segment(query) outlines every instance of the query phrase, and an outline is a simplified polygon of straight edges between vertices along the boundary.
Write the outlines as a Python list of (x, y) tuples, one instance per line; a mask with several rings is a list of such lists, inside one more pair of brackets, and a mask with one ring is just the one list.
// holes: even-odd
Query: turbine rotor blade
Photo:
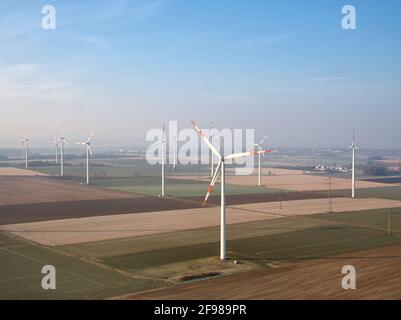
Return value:
[(221, 158), (221, 156), (219, 152), (217, 150), (211, 143), (208, 138), (203, 131), (203, 130), (198, 127), (195, 122), (191, 120), (192, 123), (194, 127), (198, 133), (208, 146), (211, 150), (217, 157)]
[(89, 144), (87, 144), (87, 147), (90, 154), (92, 158), (94, 158), (93, 155), (92, 150)]
[(90, 142), (94, 135), (93, 131), (89, 136), (87, 140), (87, 142)]
[(264, 143), (267, 138), (267, 136), (265, 136), (261, 141), (259, 144), (260, 147), (263, 143)]
[(217, 180), (218, 176), (220, 172), (221, 166), (221, 159), (220, 159), (216, 168), (210, 184), (208, 188), (208, 190), (203, 203), (202, 206), (203, 207), (205, 207), (208, 199), (213, 190), (213, 188)]
[(243, 152), (241, 153), (231, 154), (224, 157), (224, 159), (234, 159), (248, 156), (253, 155), (251, 154), (255, 152)]
[(224, 159), (234, 159), (249, 156), (260, 154), (268, 153), (274, 151), (272, 150), (259, 150), (257, 151), (247, 152), (232, 154), (229, 155), (224, 157)]
[(277, 150), (273, 150), (271, 149), (269, 150), (260, 150), (256, 152), (256, 154), (260, 154), (271, 153), (275, 152)]

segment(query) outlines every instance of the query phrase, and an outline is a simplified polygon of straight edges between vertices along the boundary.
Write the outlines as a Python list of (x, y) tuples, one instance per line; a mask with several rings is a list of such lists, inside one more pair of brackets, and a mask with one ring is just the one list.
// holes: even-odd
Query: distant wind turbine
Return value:
[(66, 140), (64, 136), (64, 128), (62, 128), (61, 133), (61, 135), (59, 139), (60, 147), (60, 176), (64, 176), (64, 147), (66, 143)]
[(30, 140), (28, 136), (28, 134), (24, 139), (20, 141), (22, 145), (25, 150), (25, 168), (28, 168), (28, 162), (29, 150)]
[[(258, 186), (261, 186), (261, 153), (259, 153), (258, 156)], [(254, 144), (254, 147), (257, 147), (258, 151), (262, 151), (263, 150), (262, 146), (265, 141), (267, 138), (267, 136), (265, 136), (258, 144)]]
[(53, 144), (54, 142), (55, 146), (55, 163), (58, 164), (58, 154), (59, 144), (59, 140), (58, 138), (54, 138)]
[(166, 148), (166, 141), (165, 128), (165, 124), (164, 122), (163, 129), (163, 133), (161, 145), (161, 171), (162, 169), (161, 176), (161, 197), (165, 197), (165, 166)]
[(259, 154), (262, 154), (266, 152), (270, 152), (273, 150), (264, 150), (251, 152), (247, 152), (232, 154), (226, 156), (220, 154), (217, 150), (211, 143), (209, 139), (201, 129), (191, 120), (194, 127), (200, 136), (219, 160), (207, 192), (205, 199), (203, 203), (204, 208), (208, 199), (208, 198), (212, 191), (214, 185), (218, 178), (220, 173), (221, 193), (221, 202), (220, 243), (220, 259), (225, 261), (227, 257), (226, 252), (226, 214), (225, 191), (225, 160), (233, 159), (243, 157)]
[(352, 149), (352, 198), (355, 198), (355, 151), (357, 148), (355, 142), (355, 130), (353, 130), (353, 140), (352, 144), (350, 148)]
[(86, 179), (86, 183), (89, 184), (89, 154), (93, 159), (93, 155), (91, 147), (90, 148), (92, 138), (94, 135), (94, 133), (91, 133), (86, 142), (77, 142), (77, 144), (82, 145), (86, 145)]

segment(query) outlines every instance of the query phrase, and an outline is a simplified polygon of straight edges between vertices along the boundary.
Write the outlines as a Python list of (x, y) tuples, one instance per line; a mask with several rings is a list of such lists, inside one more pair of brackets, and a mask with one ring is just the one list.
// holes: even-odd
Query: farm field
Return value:
[(135, 197), (130, 198), (97, 200), (56, 202), (40, 203), (4, 206), (0, 206), (0, 224), (24, 223), (25, 222), (53, 220), (66, 219), (71, 219), (85, 217), (92, 217), (109, 215), (124, 214), (141, 213), (157, 211), (164, 211), (181, 209), (196, 208), (200, 208), (200, 203), (185, 201), (174, 199), (166, 199), (151, 197), (139, 196)]
[[(114, 190), (144, 194), (154, 196), (158, 196), (161, 191), (161, 186), (160, 177), (151, 177), (139, 177), (128, 179), (120, 179), (116, 178), (108, 179), (98, 179), (94, 181), (94, 185)], [(178, 197), (182, 198), (187, 197), (205, 196), (210, 182), (206, 181), (200, 181), (185, 179), (185, 176), (179, 179), (171, 178), (171, 176), (166, 178), (166, 195), (170, 197)], [(279, 189), (259, 188), (255, 186), (245, 186), (227, 185), (227, 195), (248, 194), (259, 194), (278, 193)], [(216, 186), (214, 194), (219, 195), (220, 191), (220, 188)]]
[[(91, 176), (94, 178), (122, 178), (131, 177), (152, 176), (156, 176), (160, 178), (160, 166), (149, 166), (146, 161), (134, 158), (134, 159), (125, 160), (129, 163), (124, 162), (120, 165), (121, 160), (111, 160), (103, 159), (94, 161), (90, 168)], [(68, 161), (68, 165), (65, 165), (64, 172), (65, 177), (76, 178), (84, 180), (86, 173), (86, 166), (82, 160), (76, 160), (74, 161)], [(175, 172), (170, 166), (166, 166), (166, 175), (177, 175), (181, 176), (199, 174), (197, 173), (207, 174), (208, 170), (206, 166), (199, 167), (196, 165), (189, 165), (181, 168)], [(60, 173), (60, 169), (59, 165), (47, 165), (30, 168), (37, 172), (54, 176), (58, 176)]]
[[(265, 269), (233, 275), (221, 278), (163, 289), (156, 289), (148, 292), (117, 297), (121, 299), (176, 299), (180, 300), (195, 299), (203, 300), (210, 299), (262, 299), (266, 300), (301, 299), (380, 299), (401, 299), (401, 287), (396, 279), (400, 279), (401, 275), (400, 265), (401, 261), (401, 245), (395, 245), (384, 248), (360, 251), (327, 259), (320, 259), (292, 264), (273, 269)], [(357, 283), (357, 290), (343, 290), (340, 284), (343, 276), (341, 272), (343, 265), (353, 265), (358, 272)]]
[(47, 174), (42, 173), (32, 170), (23, 169), (8, 167), (0, 167), (0, 177), (3, 176), (43, 176)]
[[(6, 298), (107, 298), (116, 297), (120, 298), (151, 299), (155, 298), (170, 299), (176, 298), (191, 299), (201, 298), (222, 299), (252, 298), (256, 299), (283, 298), (293, 299), (302, 298), (344, 298), (343, 293), (325, 289), (341, 279), (340, 267), (347, 263), (352, 263), (361, 268), (358, 285), (371, 288), (360, 298), (379, 297), (397, 298), (397, 284), (388, 282), (387, 278), (373, 291), (376, 280), (369, 287), (368, 281), (363, 282), (363, 275), (370, 277), (389, 267), (390, 276), (397, 276), (399, 260), (394, 258), (401, 256), (394, 245), (401, 244), (401, 209), (394, 209), (392, 216), (392, 234), (387, 236), (387, 209), (376, 209), (365, 211), (283, 217), (285, 218), (233, 224), (228, 225), (228, 251), (230, 260), (222, 263), (217, 260), (218, 251), (219, 227), (211, 227), (67, 245), (48, 248), (0, 232), (0, 253), (2, 257), (2, 275), (7, 275), (0, 283), (0, 294), (7, 292)], [(51, 296), (39, 288), (41, 265), (52, 263), (61, 270), (58, 274), (58, 290)], [(193, 276), (206, 271), (215, 272), (217, 279), (190, 283), (181, 279), (183, 275)], [(243, 289), (228, 293), (232, 280)], [(317, 274), (324, 286), (316, 286), (311, 274)], [(174, 290), (164, 289), (153, 291), (153, 289), (174, 286)], [(300, 290), (285, 290), (295, 285)], [(233, 259), (239, 260), (240, 264), (234, 266)], [(37, 270), (37, 274), (32, 275), (32, 270)], [(361, 251), (376, 248), (380, 250)], [(382, 260), (377, 255), (385, 255)]]
[[(91, 217), (74, 219), (11, 224), (0, 226), (1, 230), (7, 231), (16, 234), (21, 237), (46, 245), (61, 245), (138, 236), (215, 226), (219, 225), (220, 217), (218, 207), (206, 208), (188, 209), (143, 213)], [(227, 210), (227, 224), (233, 224), (253, 221), (268, 220), (292, 216), (317, 214), (326, 212), (328, 207), (327, 199), (314, 199), (312, 200), (298, 200), (283, 202), (281, 209), (279, 204), (274, 202), (229, 206)], [(332, 206), (333, 212), (343, 212), (385, 208), (392, 208), (401, 207), (401, 201), (397, 201), (378, 199), (355, 199), (339, 198), (333, 199)]]
[[(209, 263), (209, 271), (220, 273), (229, 268), (231, 273), (241, 272), (248, 267), (258, 274), (261, 269), (267, 274), (285, 272), (286, 268), (297, 268), (297, 264), (307, 261), (314, 261), (337, 260), (340, 264), (344, 261), (335, 257), (347, 254), (360, 258), (360, 251), (375, 248), (381, 248), (401, 243), (400, 233), (401, 229), (401, 209), (394, 212), (394, 228), (390, 237), (386, 231), (386, 210), (373, 210), (343, 213), (338, 217), (334, 214), (289, 217), (278, 219), (228, 225), (228, 244), (229, 260), (221, 265), (216, 264), (219, 246), (218, 241), (218, 227), (182, 231), (148, 236), (127, 238), (62, 246), (57, 248), (74, 254), (86, 256), (118, 269), (144, 276), (152, 276), (175, 281), (177, 273), (193, 275), (199, 273), (204, 264)], [(209, 291), (203, 298), (230, 298)], [(181, 298), (172, 291), (167, 290), (163, 298)], [(245, 290), (245, 291), (263, 296), (264, 290), (258, 286), (259, 291)], [(311, 292), (304, 288), (305, 297), (314, 296), (313, 287)], [(240, 265), (233, 265), (234, 260), (240, 260)], [(302, 283), (304, 278), (299, 276), (296, 280)], [(338, 269), (335, 274), (341, 279), (341, 274)], [(193, 285), (202, 287), (203, 281)], [(324, 264), (319, 272), (325, 273)], [(201, 289), (199, 299), (205, 294)], [(282, 287), (277, 287), (278, 291), (285, 289)], [(243, 289), (248, 287), (243, 283)], [(216, 281), (225, 281), (223, 278)], [(176, 281), (176, 286), (181, 283)], [(380, 219), (381, 225), (377, 225)]]
[(127, 193), (85, 186), (73, 182), (60, 180), (50, 177), (28, 176), (30, 177), (18, 176), (0, 176), (0, 206), (50, 202), (71, 201), (86, 200), (126, 198), (133, 197), (133, 195)]
[[(279, 206), (280, 201), (304, 200), (311, 199), (327, 199), (328, 195), (324, 192), (293, 192), (284, 190), (280, 190), (275, 192), (252, 194), (232, 194), (226, 195), (226, 205), (235, 205), (251, 203), (277, 202)], [(215, 194), (214, 191), (208, 200), (208, 205), (220, 205), (221, 199), (217, 192)], [(202, 196), (184, 197), (182, 199), (193, 201), (197, 203), (203, 203), (205, 197), (203, 194)], [(346, 197), (346, 195), (332, 195), (332, 198), (337, 198)], [(225, 188), (231, 188), (228, 184)]]
[[(310, 191), (327, 190), (328, 178), (323, 176), (300, 174), (290, 174), (286, 175), (281, 175), (262, 176), (262, 184), (266, 187), (276, 189), (282, 189), (294, 191)], [(226, 177), (226, 183), (231, 185), (250, 186), (257, 186), (257, 176), (238, 176), (232, 175)], [(400, 186), (396, 184), (381, 183), (377, 182), (363, 181), (356, 181), (357, 189), (386, 187), (391, 186)], [(351, 186), (351, 180), (342, 178), (332, 178), (332, 189), (335, 190), (349, 189)], [(185, 179), (191, 179), (195, 180), (199, 177), (194, 176), (190, 177), (185, 177)], [(182, 179), (182, 177), (175, 176), (170, 178), (178, 179)]]
[[(361, 189), (357, 189), (356, 192), (356, 197), (359, 198), (377, 198), (397, 200), (401, 200), (401, 187), (399, 186), (389, 186), (385, 187), (377, 188)], [(333, 190), (332, 193), (333, 196), (349, 196), (350, 194), (350, 190)]]
[[(48, 298), (44, 292), (38, 292), (37, 282), (41, 275), (23, 277), (23, 273), (31, 274), (27, 270), (48, 261), (64, 266), (59, 283), (64, 288), (57, 293), (57, 298), (112, 298), (143, 292), (151, 289), (186, 284), (182, 277), (192, 277), (205, 272), (215, 272), (218, 281), (224, 281), (228, 277), (240, 277), (250, 272), (273, 272), (307, 260), (327, 258), (367, 249), (390, 246), (400, 242), (401, 220), (397, 207), (401, 207), (401, 202), (378, 199), (333, 199), (333, 208), (337, 213), (322, 213), (327, 209), (328, 199), (283, 201), (281, 210), (278, 202), (259, 203), (230, 206), (228, 214), (228, 252), (230, 260), (223, 264), (218, 261), (219, 239), (219, 208), (195, 209), (130, 214), (74, 219), (47, 221), (36, 223), (21, 223), (0, 227), (38, 243), (34, 243), (10, 236), (7, 231), (1, 232), (3, 248), (2, 260), (7, 265), (17, 264), (15, 270), (5, 270), (5, 274), (12, 275), (1, 282), (0, 295), (10, 284), (9, 279), (19, 279), (11, 296), (19, 298)], [(388, 236), (386, 231), (388, 210), (383, 207), (393, 207), (392, 222), (392, 235)], [(91, 274), (84, 283), (76, 283), (77, 272), (82, 273), (82, 269)], [(242, 262), (237, 265), (231, 263), (235, 258)], [(27, 251), (13, 251), (28, 246)], [(107, 277), (107, 281), (99, 283), (101, 277)], [(146, 298), (145, 294), (131, 297)], [(210, 283), (204, 280), (195, 284)], [(111, 276), (103, 272), (112, 272)]]
[[(278, 176), (291, 175), (300, 175), (304, 174), (302, 170), (292, 169), (275, 168), (271, 167), (262, 167), (261, 170), (262, 175), (267, 177), (272, 175), (275, 176), (280, 175)], [(237, 170), (240, 172), (241, 168), (229, 168), (226, 170), (229, 174), (234, 175)], [(258, 174), (258, 170), (256, 167), (253, 171), (252, 175), (256, 175)]]
[[(94, 178), (111, 177), (133, 177), (144, 173), (142, 168), (121, 167), (100, 165), (93, 164), (90, 169), (91, 174)], [(81, 178), (84, 180), (86, 175), (86, 166), (84, 165), (74, 164), (76, 165), (66, 165), (64, 168), (64, 176), (68, 177)], [(33, 168), (35, 171), (54, 176), (58, 176), (60, 173), (60, 167), (55, 165), (51, 165), (49, 166), (39, 166)], [(153, 169), (148, 171), (154, 171)]]
[[(114, 271), (92, 263), (83, 261), (76, 257), (66, 255), (53, 250), (24, 241), (0, 232), (0, 299), (103, 299), (118, 294), (147, 290), (157, 287), (169, 285), (160, 281), (152, 280), (131, 278)], [(41, 286), (42, 275), (41, 270), (43, 266), (48, 264), (55, 265), (57, 272), (57, 289), (49, 291), (43, 290)]]
[[(7, 297), (28, 298), (87, 299), (120, 298), (153, 299), (153, 295), (170, 298), (183, 297), (232, 298), (242, 297), (239, 291), (231, 296), (226, 296), (225, 290), (217, 290), (212, 297), (203, 288), (192, 297), (188, 288), (218, 283), (226, 287), (226, 279), (241, 279), (258, 275), (262, 279), (275, 279), (277, 286), (275, 290), (255, 284), (255, 290), (247, 290), (243, 298), (262, 298), (277, 297), (277, 291), (283, 292), (283, 298), (297, 299), (298, 295), (304, 298), (342, 298), (341, 293), (335, 291), (317, 292), (307, 288), (313, 281), (303, 281), (298, 269), (303, 266), (321, 274), (325, 284), (330, 285), (341, 277), (338, 266), (330, 263), (346, 261), (351, 254), (354, 260), (367, 250), (394, 248), (401, 243), (401, 189), (390, 184), (374, 188), (358, 189), (357, 199), (348, 199), (350, 190), (331, 190), (332, 213), (327, 213), (329, 206), (327, 185), (316, 191), (302, 187), (302, 191), (294, 191), (281, 184), (279, 188), (264, 187), (259, 189), (256, 185), (227, 184), (228, 254), (229, 260), (223, 263), (219, 261), (219, 224), (220, 184), (216, 185), (207, 208), (200, 208), (208, 186), (209, 177), (188, 172), (167, 176), (166, 181), (166, 199), (156, 197), (160, 192), (160, 177), (152, 174), (144, 176), (123, 176), (125, 168), (119, 172), (108, 172), (115, 175), (96, 176), (90, 186), (78, 183), (80, 177), (16, 176), (0, 176), (0, 187), (4, 191), (0, 196), (0, 229), (1, 257), (7, 266), (4, 272), (12, 275), (0, 280), (0, 295), (11, 286), (12, 279), (17, 279), (16, 286)], [(59, 286), (63, 288), (50, 298), (38, 285), (42, 275), (27, 271), (48, 262), (61, 267)], [(265, 176), (263, 182), (273, 178), (283, 181), (307, 177), (298, 170), (263, 168), (272, 175)], [(378, 264), (369, 271), (376, 275), (381, 260), (384, 268), (394, 266), (385, 259), (371, 258)], [(285, 277), (291, 280), (286, 285), (304, 284), (303, 290), (288, 292), (285, 286)], [(246, 178), (256, 182), (257, 176), (239, 177), (228, 175), (227, 179)], [(389, 208), (391, 211), (391, 235), (387, 234)], [(380, 289), (375, 293), (386, 298), (385, 290)], [(16, 197), (17, 190), (22, 190), (27, 196)], [(86, 280), (77, 284), (80, 273)], [(375, 297), (372, 289), (365, 297)], [(366, 267), (363, 259), (354, 261)], [(17, 264), (16, 270), (10, 270), (11, 264)], [(392, 284), (385, 285), (392, 290)]]

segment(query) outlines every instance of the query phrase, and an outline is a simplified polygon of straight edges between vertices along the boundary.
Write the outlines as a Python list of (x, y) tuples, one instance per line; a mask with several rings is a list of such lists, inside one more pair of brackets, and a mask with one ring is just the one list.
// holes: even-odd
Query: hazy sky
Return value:
[[(269, 135), (274, 146), (348, 146), (352, 137), (352, 127), (356, 127), (359, 146), (364, 147), (401, 147), (401, 0), (327, 1), (269, 0), (146, 0), (88, 1), (68, 0), (56, 1), (0, 0), (0, 147), (19, 147), (18, 141), (29, 131), (34, 146), (47, 145), (63, 126), (71, 141), (86, 138), (91, 131), (97, 133), (93, 142), (103, 145), (117, 144), (121, 145), (144, 141), (147, 130), (161, 125), (164, 120), (178, 120), (181, 126), (190, 126), (189, 119), (196, 119), (201, 126), (208, 126), (212, 119), (218, 128), (255, 128), (257, 136)], [(41, 9), (44, 4), (53, 4), (57, 11), (57, 30), (47, 32), (41, 28)], [(354, 4), (357, 15), (357, 30), (341, 29), (341, 9), (344, 4)]]

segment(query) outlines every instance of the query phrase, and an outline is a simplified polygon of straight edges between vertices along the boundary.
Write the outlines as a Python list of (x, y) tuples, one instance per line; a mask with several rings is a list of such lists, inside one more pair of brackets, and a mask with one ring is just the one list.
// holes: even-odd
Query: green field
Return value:
[[(172, 184), (166, 185), (166, 195), (173, 197), (184, 197), (201, 196), (205, 196), (208, 189), (208, 183), (195, 183)], [(279, 193), (279, 190), (275, 189), (252, 187), (232, 185), (226, 184), (226, 195), (243, 194), (275, 193)], [(112, 187), (111, 189), (123, 191), (128, 192), (141, 193), (154, 196), (160, 195), (161, 189), (160, 185), (150, 185), (146, 186), (132, 186)], [(213, 195), (220, 195), (220, 188), (217, 184), (213, 191)]]
[[(151, 165), (143, 160), (130, 160), (130, 165), (124, 164), (121, 165), (118, 160), (103, 160), (92, 161), (90, 167), (90, 174), (92, 178), (109, 178), (113, 177), (117, 178), (128, 177), (153, 176), (161, 176), (161, 165)], [(173, 170), (172, 165), (165, 166), (166, 175), (208, 175), (210, 171), (209, 166), (201, 165), (191, 165), (183, 166), (176, 170)], [(82, 160), (75, 160), (73, 161), (69, 161), (64, 167), (64, 175), (67, 177), (86, 177), (86, 163)], [(43, 173), (55, 176), (60, 175), (60, 165), (54, 165), (48, 165), (31, 167), (30, 169)]]
[[(154, 280), (133, 279), (115, 272), (64, 254), (59, 253), (41, 246), (32, 244), (0, 232), (0, 299), (101, 299), (120, 294), (150, 289), (167, 284)], [(41, 270), (44, 265), (53, 265), (56, 269), (56, 290), (43, 290), (41, 286), (42, 275)]]
[[(154, 170), (149, 169), (148, 172), (144, 172), (143, 168), (114, 167), (110, 166), (98, 166), (94, 165), (90, 167), (90, 174), (93, 179), (105, 177), (133, 177), (142, 175), (146, 173), (149, 174), (157, 174)], [(79, 177), (86, 178), (86, 165), (69, 165), (64, 167), (64, 175), (67, 177)], [(60, 166), (40, 166), (38, 167), (32, 167), (31, 169), (39, 172), (51, 175), (58, 176), (60, 173)]]
[[(123, 178), (101, 179), (93, 180), (93, 184), (97, 186), (127, 192), (138, 193), (155, 196), (159, 195), (161, 191), (161, 182), (160, 177), (149, 176), (145, 177)], [(204, 181), (166, 178), (166, 196), (177, 197), (204, 196), (207, 191), (209, 183)], [(263, 187), (263, 188), (255, 186), (245, 186), (231, 185), (227, 184), (226, 189), (227, 194), (248, 194), (271, 193), (277, 193), (281, 190)], [(220, 195), (220, 186), (217, 184), (214, 190), (214, 195)]]

